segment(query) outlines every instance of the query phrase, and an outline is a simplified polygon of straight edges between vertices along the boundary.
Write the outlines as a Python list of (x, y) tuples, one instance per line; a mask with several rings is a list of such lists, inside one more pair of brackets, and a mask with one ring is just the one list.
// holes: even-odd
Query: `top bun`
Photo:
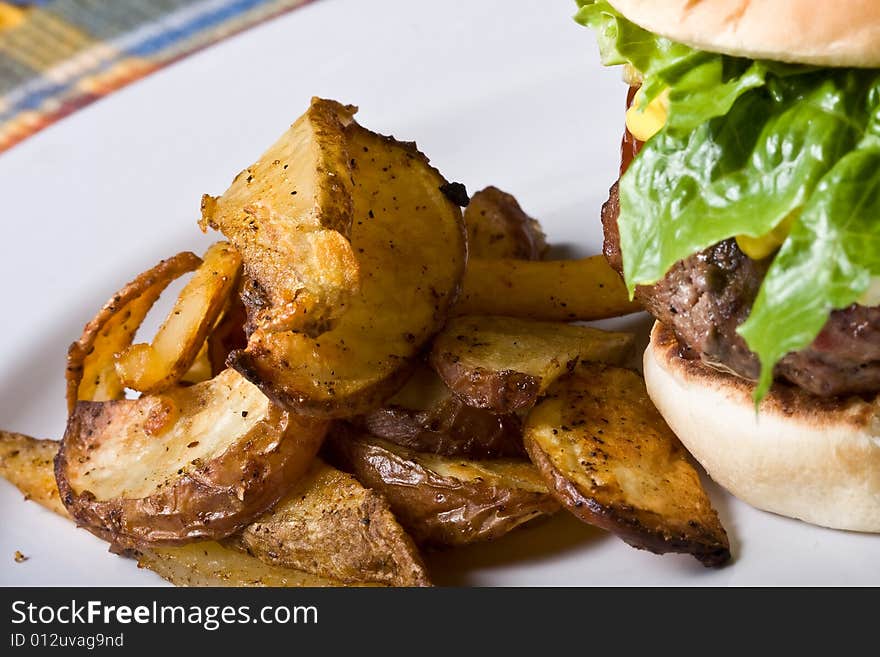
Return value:
[(837, 0), (833, 2), (806, 0), (609, 0), (610, 4), (629, 20), (650, 31), (702, 50), (758, 59), (827, 66), (880, 67), (880, 3), (875, 0)]

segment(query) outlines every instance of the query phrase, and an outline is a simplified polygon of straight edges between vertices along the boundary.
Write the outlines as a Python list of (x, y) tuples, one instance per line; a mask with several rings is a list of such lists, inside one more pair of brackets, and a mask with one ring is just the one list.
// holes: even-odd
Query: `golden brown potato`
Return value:
[(180, 379), (180, 383), (185, 384), (190, 384), (201, 383), (210, 379), (214, 375), (210, 358), (208, 341), (205, 341), (202, 345), (189, 368)]
[(151, 570), (176, 586), (195, 587), (317, 587), (362, 586), (370, 584), (347, 584), (340, 581), (296, 570), (268, 564), (246, 553), (225, 547), (214, 541), (204, 541), (176, 547), (154, 547), (136, 552), (132, 555), (137, 559), (139, 566)]
[(540, 261), (527, 261), (512, 259), (469, 259), (461, 298), (455, 309), (457, 315), (481, 314), (509, 316), (551, 321), (589, 321), (629, 314), (641, 310), (637, 303), (629, 301), (627, 291), (617, 272), (610, 267), (602, 255), (576, 260)]
[(104, 402), (79, 402), (70, 417), (55, 465), (56, 478), (62, 500), (73, 518), (97, 535), (122, 548), (157, 544), (174, 545), (195, 540), (224, 537), (238, 530), (269, 509), (308, 468), (322, 441), (328, 425), (323, 421), (295, 416), (276, 407), (252, 384), (230, 369), (207, 382), (135, 399)]
[(174, 306), (154, 337), (152, 344), (139, 343), (129, 346), (116, 356), (116, 371), (123, 386), (145, 393), (160, 392), (180, 381), (194, 363), (210, 332), (217, 322), (238, 280), (241, 260), (234, 248), (226, 242), (218, 242), (209, 248), (194, 275), (181, 292)]
[(540, 475), (531, 463), (518, 459), (466, 460), (416, 452), (347, 427), (336, 427), (329, 440), (329, 452), (343, 468), (352, 472), (362, 484), (382, 494), (387, 500), (398, 519), (418, 543), (436, 545), (461, 545), (498, 538), (530, 520), (556, 512), (560, 506), (549, 493)]
[(345, 134), (345, 127), (351, 123), (357, 108), (313, 97), (310, 108), (252, 165), (238, 175), (225, 193), (219, 197), (203, 196), (201, 228), (209, 226), (222, 232), (242, 255), (246, 277), (245, 300), (256, 332), (296, 330), (318, 335), (345, 312), (358, 287), (358, 260), (349, 241), (353, 218), (351, 161), (355, 155)]
[[(180, 546), (169, 547), (157, 546), (126, 552), (137, 558), (140, 566), (152, 570), (177, 586), (281, 586), (302, 587), (325, 586), (364, 586), (377, 585), (364, 582), (351, 582), (347, 583), (310, 573), (268, 564), (244, 552), (228, 549), (213, 541), (204, 541)], [(56, 484), (53, 464), (60, 442), (52, 440), (41, 440), (15, 433), (0, 431), (0, 474), (18, 488), (26, 498), (66, 518), (70, 517), (60, 498)]]
[(124, 387), (116, 373), (115, 364), (115, 355), (130, 345), (145, 316), (163, 291), (174, 279), (199, 267), (201, 260), (192, 253), (184, 252), (161, 262), (126, 285), (114, 295), (85, 327), (82, 336), (69, 347), (66, 376), (68, 412), (72, 412), (77, 400), (102, 401), (120, 399), (124, 396)]
[(314, 573), (346, 582), (375, 582), (395, 586), (430, 586), (426, 571), (416, 547), (392, 514), (386, 501), (378, 494), (365, 488), (351, 475), (316, 460), (311, 469), (273, 509), (227, 541), (270, 564)]
[(584, 326), (501, 317), (481, 316), (466, 316), (452, 319), (434, 341), (429, 358), (431, 365), (450, 389), (469, 405), (503, 414), (531, 406), (559, 376), (573, 369), (579, 361), (599, 361), (619, 364), (625, 359), (632, 348), (633, 336), (627, 333), (609, 332)]
[(595, 364), (557, 382), (527, 416), (525, 428), (526, 449), (556, 496), (571, 512), (586, 522), (613, 532), (635, 547), (657, 553), (676, 552), (690, 553), (707, 566), (719, 566), (730, 559), (727, 536), (693, 466), (689, 462), (685, 451), (649, 399), (642, 378), (632, 370)]
[(348, 417), (376, 408), (404, 383), (417, 357), (444, 322), (457, 294), (464, 269), (466, 249), (461, 211), (439, 189), (446, 182), (414, 146), (372, 133), (353, 122), (346, 129), (354, 174), (354, 223), (351, 240), (359, 261), (362, 287), (333, 329), (314, 339), (301, 333), (253, 333), (246, 350), (229, 356), (234, 366), (276, 402), (299, 413), (328, 417)]
[(54, 459), (61, 442), (54, 440), (41, 440), (20, 434), (0, 430), (0, 475), (16, 486), (27, 500), (32, 500), (44, 507), (61, 515), (68, 515), (59, 495), (54, 474)]
[(413, 450), (441, 455), (480, 459), (503, 457), (525, 457), (522, 440), (522, 422), (517, 414), (495, 414), (489, 411), (469, 406), (454, 395), (433, 370), (426, 366), (420, 366), (402, 389), (381, 408), (354, 419), (353, 423), (376, 436)]
[(507, 258), (525, 260), (541, 260), (547, 249), (546, 238), (539, 222), (526, 214), (513, 196), (504, 192), (492, 185), (474, 194), (463, 215), (467, 227), (469, 258), (496, 259)]

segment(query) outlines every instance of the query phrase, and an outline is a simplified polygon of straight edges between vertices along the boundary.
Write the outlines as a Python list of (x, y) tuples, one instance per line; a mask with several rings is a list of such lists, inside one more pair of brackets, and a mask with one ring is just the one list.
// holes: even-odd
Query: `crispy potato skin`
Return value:
[(551, 322), (543, 322), (518, 318), (486, 316), (465, 316), (452, 319), (433, 342), (428, 361), (446, 385), (468, 405), (498, 413), (511, 413), (531, 406), (555, 379), (574, 368), (580, 360), (594, 360), (616, 363), (623, 362), (632, 347), (632, 335), (623, 333), (605, 332), (594, 328)]
[(66, 372), (68, 412), (72, 412), (77, 400), (91, 400), (100, 401), (123, 398), (125, 389), (115, 370), (115, 355), (130, 345), (140, 324), (163, 290), (178, 277), (197, 268), (201, 263), (201, 258), (190, 252), (182, 252), (160, 263), (137, 277), (113, 295), (92, 320), (86, 325), (80, 338), (69, 347)]
[[(365, 485), (381, 493), (387, 500), (398, 519), (418, 543), (439, 546), (455, 546), (496, 539), (534, 518), (556, 512), (560, 506), (542, 486), (532, 489), (520, 488), (516, 482), (502, 477), (482, 478), (475, 472), (469, 480), (440, 474), (419, 463), (417, 453), (347, 429), (336, 429), (328, 444), (332, 457), (349, 470)], [(519, 465), (528, 468), (527, 464), (507, 459), (499, 462), (509, 467)], [(469, 464), (450, 459), (449, 464), (468, 468)], [(491, 468), (492, 461), (485, 461), (485, 465)]]
[(549, 321), (589, 321), (624, 315), (642, 310), (638, 303), (629, 300), (626, 289), (619, 275), (608, 264), (602, 255), (577, 260), (531, 261), (512, 259), (487, 259), (473, 258), (469, 260), (461, 297), (454, 311), (456, 315), (473, 315), (480, 314), (506, 316)]
[(728, 538), (685, 451), (648, 398), (641, 377), (631, 370), (595, 364), (556, 383), (526, 419), (524, 440), (529, 456), (544, 476), (553, 493), (568, 510), (586, 522), (615, 533), (632, 546), (656, 553), (679, 552), (691, 554), (707, 567), (724, 565), (730, 558)]
[(373, 435), (416, 451), (446, 456), (482, 459), (504, 457), (526, 457), (522, 442), (522, 422), (517, 414), (497, 414), (468, 406), (453, 393), (430, 367), (422, 363), (401, 390), (382, 407), (364, 415), (352, 418), (349, 422)]
[(316, 460), (309, 472), (273, 509), (229, 539), (229, 543), (270, 564), (301, 570), (351, 583), (368, 581), (394, 586), (429, 586), (430, 582), (421, 558), (412, 540), (398, 523), (384, 498), (376, 492), (366, 489), (351, 475)]
[(359, 284), (358, 263), (349, 240), (353, 220), (351, 159), (344, 129), (353, 119), (357, 108), (314, 97), (307, 112), (252, 165), (236, 177), (228, 190), (220, 197), (203, 196), (201, 227), (218, 229), (231, 241), (242, 255), (247, 282), (244, 298), (251, 323), (257, 332), (300, 331), (316, 336), (329, 328), (344, 313)]
[(547, 251), (546, 237), (538, 221), (527, 215), (513, 196), (493, 186), (474, 193), (464, 213), (468, 234), (469, 257), (473, 258), (488, 259), (508, 258), (526, 260), (540, 260)]
[(455, 397), (451, 396), (434, 406), (424, 410), (415, 410), (397, 406), (387, 406), (355, 419), (355, 424), (376, 436), (412, 450), (445, 456), (481, 459), (526, 456), (522, 441), (522, 423), (516, 414), (497, 415), (485, 410), (471, 407)]
[[(364, 582), (344, 582), (331, 578), (266, 563), (244, 552), (227, 548), (214, 541), (202, 541), (181, 546), (167, 547), (159, 546), (123, 551), (128, 555), (137, 559), (139, 566), (153, 571), (176, 586), (220, 586), (243, 587), (271, 586), (284, 587), (363, 586), (375, 586), (379, 584)], [(0, 430), (0, 474), (18, 488), (26, 498), (66, 518), (70, 516), (61, 501), (55, 479), (53, 464), (61, 442), (53, 440), (41, 440), (20, 434)]]
[(354, 174), (354, 222), (350, 239), (359, 259), (361, 289), (332, 329), (317, 337), (292, 332), (251, 334), (246, 350), (231, 353), (229, 363), (277, 403), (300, 414), (332, 418), (349, 417), (377, 408), (405, 383), (423, 349), (444, 324), (459, 291), (466, 260), (465, 231), (461, 211), (438, 189), (447, 182), (413, 145), (378, 135), (354, 123), (346, 127)]
[[(500, 413), (511, 413), (519, 409), (531, 407), (540, 394), (542, 381), (540, 377), (508, 369), (495, 370), (481, 367), (470, 368), (451, 358), (446, 358), (442, 351), (437, 357), (432, 356), (432, 363), (438, 373), (445, 382), (470, 405), (478, 409), (490, 409)], [(576, 358), (564, 363), (565, 370), (571, 371), (576, 363)]]
[[(64, 438), (55, 461), (55, 475), (62, 502), (78, 522), (120, 550), (152, 545), (177, 545), (196, 540), (222, 538), (242, 528), (272, 506), (307, 469), (327, 431), (327, 423), (293, 416), (275, 406), (243, 436), (230, 436), (230, 443), (221, 454), (206, 461), (198, 459), (155, 488), (153, 493), (138, 497), (115, 496), (109, 499), (99, 499), (87, 489), (76, 490), (71, 477), (81, 477), (112, 431), (137, 420), (139, 407), (155, 400), (142, 399), (105, 402), (79, 402), (70, 416)], [(188, 394), (199, 387), (194, 385), (181, 394)], [(156, 429), (146, 425), (143, 430), (149, 434)]]

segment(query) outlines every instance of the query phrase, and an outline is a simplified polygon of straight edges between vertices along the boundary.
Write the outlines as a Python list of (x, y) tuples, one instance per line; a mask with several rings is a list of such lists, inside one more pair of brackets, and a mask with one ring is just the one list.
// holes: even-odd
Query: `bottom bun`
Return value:
[(826, 527), (867, 532), (880, 532), (880, 404), (859, 398), (821, 399), (794, 387), (774, 386), (756, 413), (752, 398), (753, 384), (738, 377), (711, 369), (698, 361), (681, 358), (680, 347), (673, 333), (658, 322), (653, 328), (651, 342), (644, 356), (644, 373), (650, 397), (680, 440), (717, 483), (751, 506)]

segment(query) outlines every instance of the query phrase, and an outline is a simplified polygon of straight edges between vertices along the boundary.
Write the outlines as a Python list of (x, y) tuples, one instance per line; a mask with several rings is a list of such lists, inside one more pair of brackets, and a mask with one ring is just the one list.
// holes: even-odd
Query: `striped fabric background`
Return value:
[(210, 44), (263, 21), (305, 4), (308, 0), (40, 0), (27, 2), (0, 2), (0, 153), (67, 114), (155, 70)]

